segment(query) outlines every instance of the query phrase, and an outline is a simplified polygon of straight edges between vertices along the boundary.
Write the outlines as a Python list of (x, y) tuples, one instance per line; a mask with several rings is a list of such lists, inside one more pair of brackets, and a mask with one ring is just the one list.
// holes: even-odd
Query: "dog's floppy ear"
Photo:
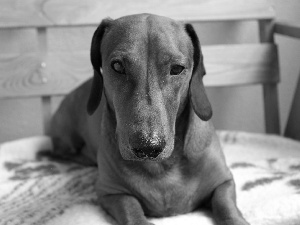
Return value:
[(190, 79), (189, 94), (190, 100), (193, 108), (195, 112), (199, 118), (205, 121), (209, 120), (212, 116), (212, 110), (211, 105), (207, 97), (203, 83), (202, 79), (203, 77), (206, 73), (203, 62), (203, 56), (201, 52), (199, 40), (197, 35), (192, 25), (190, 24), (186, 24), (185, 27), (186, 31), (191, 39), (193, 46), (194, 51), (193, 52), (193, 59), (194, 63), (191, 80)]
[(105, 32), (111, 23), (112, 19), (106, 19), (104, 20), (103, 20), (94, 33), (92, 40), (90, 54), (92, 66), (93, 66), (94, 74), (91, 90), (87, 105), (87, 111), (89, 115), (93, 114), (94, 112), (97, 108), (100, 102), (103, 88), (103, 80), (101, 71), (102, 63), (102, 59), (100, 50), (101, 46), (101, 42)]

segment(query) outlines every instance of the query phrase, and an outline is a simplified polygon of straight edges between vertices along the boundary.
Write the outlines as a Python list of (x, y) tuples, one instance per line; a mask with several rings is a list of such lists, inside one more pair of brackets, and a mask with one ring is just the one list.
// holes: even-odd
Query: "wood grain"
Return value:
[(127, 0), (126, 2), (118, 0), (84, 0), (26, 0), (2, 0), (0, 3), (0, 28), (36, 27), (71, 26), (94, 25), (99, 23), (102, 19), (107, 17), (116, 18), (126, 15), (141, 13), (151, 13), (169, 17), (177, 20), (194, 21), (209, 21), (232, 20), (267, 19), (274, 19), (274, 13), (269, 0), (180, 0), (146, 0), (142, 1), (138, 0)]
[(89, 51), (84, 52), (68, 53), (48, 53), (44, 64), (40, 61), (38, 53), (25, 54), (19, 55), (0, 55), (0, 98), (15, 97), (43, 96), (64, 94), (70, 92), (75, 87), (92, 75), (92, 70), (89, 59)]
[(276, 45), (268, 44), (251, 44), (247, 45), (234, 45), (212, 46), (203, 47), (204, 63), (206, 68), (207, 74), (204, 78), (204, 84), (207, 86), (224, 86), (247, 85), (252, 84), (275, 83), (279, 82), (278, 61)]
[[(56, 95), (66, 94), (79, 85), (88, 78), (92, 76), (92, 68), (90, 64), (88, 51), (80, 52), (47, 53), (45, 65), (41, 66), (41, 62), (38, 53), (25, 54), (21, 55), (13, 54), (9, 55), (7, 54), (0, 55), (0, 98), (16, 97)], [(245, 45), (233, 45), (203, 46), (204, 62), (206, 67), (207, 73), (204, 79), (205, 86), (218, 86), (239, 85), (265, 83), (277, 83), (279, 80), (277, 54), (277, 49), (275, 45), (265, 44), (249, 44)]]

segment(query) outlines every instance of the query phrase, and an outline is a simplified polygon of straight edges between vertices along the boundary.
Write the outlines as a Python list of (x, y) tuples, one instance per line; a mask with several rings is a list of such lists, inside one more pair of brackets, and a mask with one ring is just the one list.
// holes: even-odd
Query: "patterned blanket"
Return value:
[[(115, 221), (98, 206), (94, 188), (94, 184), (97, 173), (95, 168), (84, 167), (76, 164), (59, 162), (37, 157), (37, 152), (52, 148), (51, 143), (48, 137), (34, 137), (0, 144), (0, 225), (80, 225), (115, 225)], [(227, 162), (233, 173), (237, 186), (238, 205), (248, 221), (252, 224), (259, 225), (300, 225), (300, 143), (280, 137), (248, 133), (223, 131), (218, 133), (226, 156)], [(175, 225), (184, 224), (210, 225), (214, 224), (211, 214), (205, 211), (199, 211), (180, 216), (164, 218), (150, 218), (151, 221), (157, 225), (171, 224)]]

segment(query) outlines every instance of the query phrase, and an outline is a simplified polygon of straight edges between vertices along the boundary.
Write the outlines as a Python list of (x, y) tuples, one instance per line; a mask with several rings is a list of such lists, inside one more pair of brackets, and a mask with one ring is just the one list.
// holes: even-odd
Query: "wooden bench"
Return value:
[[(233, 22), (238, 21), (254, 21), (258, 24), (259, 32), (259, 43), (209, 46), (203, 46), (206, 68), (209, 75), (205, 77), (204, 84), (209, 87), (218, 86), (254, 85), (259, 84), (263, 87), (264, 112), (266, 132), (280, 134), (280, 129), (277, 85), (279, 81), (278, 55), (276, 45), (274, 41), (274, 24), (275, 14), (269, 2), (264, 0), (217, 0), (213, 1), (195, 0), (178, 0), (154, 1), (148, 0), (144, 1), (134, 0), (126, 1), (126, 5), (121, 1), (108, 1), (90, 0), (86, 1), (70, 0), (31, 1), (3, 0), (0, 4), (0, 32), (6, 29), (17, 30), (25, 29), (36, 30), (36, 40), (37, 51), (26, 53), (0, 53), (0, 99), (13, 98), (41, 97), (44, 129), (47, 130), (51, 116), (51, 100), (52, 96), (64, 95), (92, 76), (92, 69), (89, 59), (89, 48), (84, 51), (52, 52), (48, 50), (48, 30), (53, 29), (78, 29), (84, 27), (96, 27), (102, 19), (107, 17), (116, 18), (130, 14), (145, 12), (157, 14), (192, 23), (201, 23), (225, 21)], [(287, 34), (291, 29), (283, 24), (276, 27), (275, 31), (280, 31)]]

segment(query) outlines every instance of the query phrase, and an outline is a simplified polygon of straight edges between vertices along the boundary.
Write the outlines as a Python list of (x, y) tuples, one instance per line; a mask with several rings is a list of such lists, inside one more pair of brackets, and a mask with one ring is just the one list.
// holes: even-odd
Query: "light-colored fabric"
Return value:
[[(96, 168), (88, 168), (72, 163), (67, 164), (36, 158), (36, 152), (52, 148), (51, 141), (46, 137), (34, 137), (0, 144), (0, 224), (19, 225), (87, 225), (102, 225), (115, 224), (114, 220), (97, 205), (97, 200), (94, 189), (94, 184), (97, 173)], [(231, 169), (237, 185), (237, 199), (239, 207), (249, 222), (256, 225), (300, 225), (300, 143), (291, 140), (276, 136), (238, 132), (231, 132), (223, 131), (218, 133), (227, 159), (227, 163)], [(149, 218), (155, 225), (163, 225), (167, 224), (212, 225), (213, 221), (209, 212), (201, 211), (179, 216), (166, 218)]]

